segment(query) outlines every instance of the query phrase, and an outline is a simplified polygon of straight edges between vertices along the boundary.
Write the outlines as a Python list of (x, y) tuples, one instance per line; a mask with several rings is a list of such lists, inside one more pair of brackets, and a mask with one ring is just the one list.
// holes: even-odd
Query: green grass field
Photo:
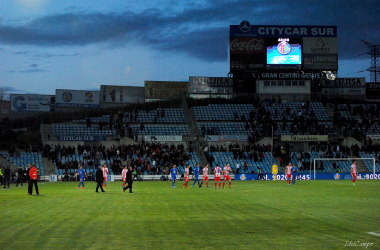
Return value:
[(214, 181), (210, 182), (210, 188), (190, 188), (186, 190), (181, 188), (182, 182), (178, 182), (175, 189), (171, 189), (171, 182), (134, 182), (134, 194), (122, 193), (121, 182), (109, 182), (105, 193), (95, 193), (95, 182), (86, 182), (86, 190), (77, 189), (78, 182), (50, 183), (40, 184), (40, 195), (27, 196), (26, 187), (0, 190), (0, 249), (155, 249), (285, 249), (335, 249), (366, 248), (344, 246), (347, 241), (367, 243), (374, 243), (368, 249), (380, 249), (380, 237), (366, 233), (373, 232), (380, 234), (380, 180), (358, 180), (355, 187), (351, 186), (351, 180), (327, 181), (318, 181), (298, 181), (295, 186), (287, 186), (285, 181), (232, 181), (233, 189), (214, 189)]

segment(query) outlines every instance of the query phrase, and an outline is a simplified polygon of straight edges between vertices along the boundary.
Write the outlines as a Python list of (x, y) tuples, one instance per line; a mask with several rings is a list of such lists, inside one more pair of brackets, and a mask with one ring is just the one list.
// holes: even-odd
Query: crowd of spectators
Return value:
[(341, 135), (346, 136), (359, 135), (366, 139), (366, 134), (367, 136), (369, 130), (379, 126), (380, 124), (380, 118), (379, 111), (380, 109), (379, 104), (366, 105), (356, 104), (357, 105), (349, 104), (341, 105), (335, 104), (334, 107), (335, 111), (333, 121)]
[[(50, 145), (46, 144), (44, 148), (44, 155), (51, 161), (56, 164), (57, 168), (66, 170), (65, 178), (69, 180), (71, 177), (70, 169), (78, 169), (79, 165), (94, 171), (104, 160), (114, 174), (120, 174), (125, 164), (127, 164), (137, 171), (138, 174), (142, 174), (145, 172), (148, 174), (168, 174), (172, 165), (185, 166), (185, 163), (192, 158), (191, 152), (193, 151), (193, 146), (189, 142), (186, 146), (180, 143), (176, 146), (173, 144), (170, 145), (165, 143), (144, 142), (140, 144), (121, 145), (117, 147), (113, 145), (107, 148), (101, 144), (98, 146), (81, 145), (73, 146)], [(83, 157), (72, 157), (77, 155)]]

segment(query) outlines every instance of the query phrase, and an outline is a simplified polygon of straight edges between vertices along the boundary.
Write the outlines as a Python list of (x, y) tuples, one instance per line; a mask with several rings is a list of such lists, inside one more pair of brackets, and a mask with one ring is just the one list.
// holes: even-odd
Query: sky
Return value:
[(370, 50), (361, 40), (380, 45), (380, 0), (312, 0), (293, 1), (239, 0), (182, 1), (164, 0), (127, 1), (111, 0), (0, 0), (0, 87), (8, 87), (11, 93), (40, 94), (55, 94), (55, 89), (99, 90), (101, 85), (144, 86), (144, 80), (167, 81), (188, 81), (190, 76), (226, 77), (229, 71), (228, 51), (229, 25), (238, 25), (242, 20), (247, 20), (253, 25), (336, 25), (338, 29), (339, 51), (339, 66), (338, 77), (365, 77), (369, 81), (370, 56), (365, 54)]

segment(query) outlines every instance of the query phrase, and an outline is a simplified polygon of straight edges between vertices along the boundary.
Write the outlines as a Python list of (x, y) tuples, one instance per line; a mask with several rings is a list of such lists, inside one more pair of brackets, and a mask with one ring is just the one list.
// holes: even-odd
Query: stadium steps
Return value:
[(281, 166), (280, 161), (280, 157), (279, 157), (275, 158), (275, 159), (278, 167), (281, 172), (282, 173), (286, 173), (286, 167), (281, 167), (280, 164)]
[[(43, 124), (43, 135), (44, 135), (42, 139), (43, 139), (43, 142), (41, 143), (45, 144), (47, 140), (48, 141), (55, 141), (57, 140), (57, 136), (55, 135), (53, 135), (52, 126), (51, 124)], [(48, 135), (50, 135), (50, 140), (48, 139)]]
[(130, 138), (126, 136), (120, 139), (120, 144), (128, 145), (133, 144), (135, 144), (135, 141)]
[(183, 109), (186, 121), (187, 124), (189, 129), (190, 135), (192, 137), (199, 135), (199, 132), (195, 116), (193, 109), (188, 107), (187, 103), (185, 99), (183, 99)]
[(4, 169), (8, 166), (9, 166), (11, 171), (14, 171), (16, 169), (16, 165), (15, 165), (9, 161), (2, 157), (0, 157), (0, 166), (4, 168)]
[(325, 107), (325, 109), (330, 120), (332, 121), (335, 113), (335, 111), (334, 107)]
[(49, 158), (43, 157), (42, 156), (42, 160), (44, 168), (45, 175), (50, 175), (54, 172), (55, 168), (55, 164), (50, 160), (47, 159)]
[(368, 168), (367, 168), (362, 160), (358, 161), (357, 161), (356, 167), (357, 165), (357, 171), (358, 173), (362, 173), (369, 172)]

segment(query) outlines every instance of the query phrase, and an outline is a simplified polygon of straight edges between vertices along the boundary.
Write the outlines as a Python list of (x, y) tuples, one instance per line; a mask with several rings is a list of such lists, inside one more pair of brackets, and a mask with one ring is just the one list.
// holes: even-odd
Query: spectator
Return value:
[(8, 186), (9, 189), (10, 182), (11, 172), (9, 168), (9, 166), (7, 166), (7, 167), (4, 171), (4, 188), (6, 188), (6, 183)]
[(18, 168), (16, 172), (17, 174), (17, 175), (16, 188), (20, 182), (22, 187), (23, 185), (23, 181), (24, 183), (23, 178), (23, 170), (21, 166), (20, 165), (19, 170)]
[(90, 171), (89, 176), (89, 181), (94, 181), (94, 176), (92, 171)]
[(91, 128), (91, 120), (88, 116), (86, 120), (87, 128)]

